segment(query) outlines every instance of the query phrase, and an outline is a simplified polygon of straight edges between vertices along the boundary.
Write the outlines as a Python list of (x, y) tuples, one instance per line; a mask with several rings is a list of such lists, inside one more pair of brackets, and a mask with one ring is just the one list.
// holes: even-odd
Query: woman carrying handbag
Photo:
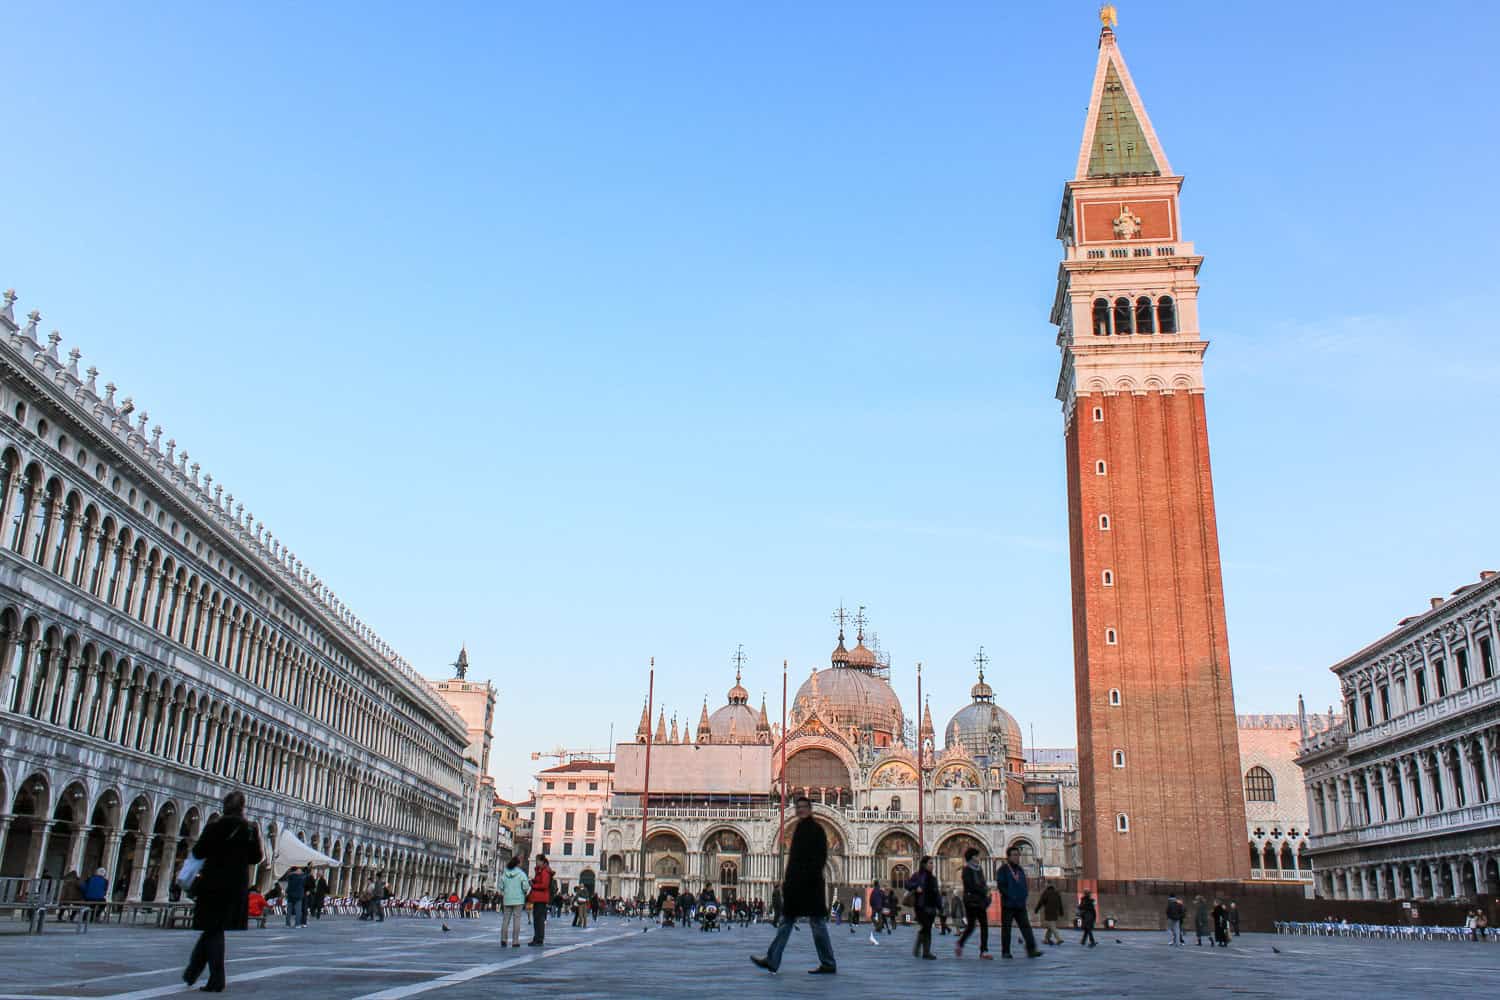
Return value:
[(250, 867), (262, 861), (262, 849), (256, 828), (244, 818), (245, 799), (243, 793), (235, 790), (224, 798), (222, 816), (208, 824), (192, 849), (190, 862), (184, 865), (185, 872), (192, 859), (201, 860), (202, 866), (195, 879), (184, 886), (195, 899), (193, 927), (201, 932), (182, 978), (191, 987), (207, 967), (209, 979), (201, 991), (222, 992), (225, 988), (225, 953), (224, 932), (228, 929), (243, 930), (247, 925), (249, 880)]

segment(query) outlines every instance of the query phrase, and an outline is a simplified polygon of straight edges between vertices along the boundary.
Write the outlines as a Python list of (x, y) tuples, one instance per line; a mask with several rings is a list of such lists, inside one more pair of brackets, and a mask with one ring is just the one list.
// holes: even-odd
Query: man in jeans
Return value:
[(284, 875), (286, 906), (285, 920), (287, 927), (299, 927), (306, 925), (306, 912), (305, 905), (307, 876), (299, 867), (293, 867)]
[(1181, 946), (1184, 944), (1183, 931), (1183, 920), (1186, 914), (1186, 907), (1175, 894), (1170, 894), (1166, 908), (1166, 916), (1169, 928), (1169, 945)]
[(548, 865), (547, 856), (539, 854), (536, 859), (536, 863), (530, 884), (530, 890), (526, 898), (531, 905), (533, 922), (533, 939), (529, 942), (529, 946), (540, 947), (544, 945), (546, 919), (553, 895), (554, 874)]
[(775, 937), (765, 956), (751, 956), (751, 963), (774, 974), (779, 968), (785, 946), (798, 919), (807, 917), (820, 964), (810, 974), (833, 974), (837, 971), (827, 927), (828, 907), (823, 875), (827, 863), (828, 845), (826, 833), (813, 817), (812, 801), (806, 797), (797, 797), (795, 804), (796, 824), (788, 853), (782, 890), (783, 912)]
[(1037, 947), (1030, 923), (1026, 907), (1028, 891), (1027, 877), (1020, 863), (1021, 852), (1019, 847), (1013, 846), (1007, 850), (1007, 861), (997, 869), (996, 879), (1002, 902), (1002, 931), (1001, 935), (1002, 959), (1011, 959), (1011, 928), (1013, 922), (1019, 926), (1029, 958), (1039, 958), (1042, 953)]

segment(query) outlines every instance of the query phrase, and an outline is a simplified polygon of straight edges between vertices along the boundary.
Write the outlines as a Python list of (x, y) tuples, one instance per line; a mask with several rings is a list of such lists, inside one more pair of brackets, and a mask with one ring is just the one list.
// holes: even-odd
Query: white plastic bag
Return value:
[(177, 883), (185, 889), (190, 886), (201, 871), (204, 865), (204, 859), (190, 855), (180, 868), (177, 877)]

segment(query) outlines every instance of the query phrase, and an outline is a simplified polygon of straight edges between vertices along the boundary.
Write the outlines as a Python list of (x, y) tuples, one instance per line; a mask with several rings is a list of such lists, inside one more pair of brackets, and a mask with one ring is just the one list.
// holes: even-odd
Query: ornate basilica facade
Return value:
[[(696, 733), (668, 731), (662, 715), (651, 733), (648, 710), (643, 711), (635, 742), (617, 747), (614, 794), (602, 822), (605, 889), (610, 895), (641, 896), (712, 886), (720, 897), (769, 900), (779, 877), (778, 836), (792, 820), (791, 798), (807, 794), (829, 838), (831, 856), (826, 877), (831, 892), (846, 895), (878, 878), (883, 885), (906, 880), (923, 854), (934, 854), (944, 884), (956, 884), (965, 849), (975, 845), (991, 860), (1017, 845), (1032, 873), (1061, 870), (1066, 856), (1063, 827), (1026, 804), (1021, 727), (997, 702), (981, 671), (967, 704), (945, 726), (943, 748), (937, 748), (930, 709), (924, 707), (920, 725), (910, 734), (902, 706), (888, 679), (888, 666), (865, 644), (862, 630), (850, 649), (841, 631), (828, 670), (814, 670), (795, 694), (785, 734), (768, 720), (764, 703), (755, 712), (738, 674), (724, 706), (710, 715), (705, 704)], [(650, 788), (645, 775), (649, 741)]]
[(417, 674), (251, 514), (147, 419), (112, 383), (99, 388), (96, 369), (80, 372), (77, 348), (59, 357), (59, 333), (39, 338), (35, 311), (20, 325), (8, 291), (0, 308), (0, 875), (32, 877), (106, 869), (115, 899), (166, 898), (173, 873), (227, 791), (242, 787), (267, 844), (284, 828), (342, 862), (328, 874), (336, 891), (348, 892), (381, 872), (398, 895), (449, 887), (460, 876), (457, 856), (467, 733), (465, 723)]

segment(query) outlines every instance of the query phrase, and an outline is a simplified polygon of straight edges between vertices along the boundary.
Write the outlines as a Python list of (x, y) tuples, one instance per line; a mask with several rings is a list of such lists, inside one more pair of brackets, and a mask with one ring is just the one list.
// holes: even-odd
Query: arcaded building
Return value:
[[(889, 681), (889, 666), (858, 636), (850, 648), (841, 631), (827, 669), (814, 670), (794, 693), (785, 734), (768, 718), (764, 702), (755, 710), (738, 671), (723, 706), (710, 714), (705, 706), (696, 731), (669, 732), (660, 716), (653, 734), (644, 712), (634, 742), (617, 746), (613, 799), (603, 818), (606, 887), (610, 895), (632, 896), (712, 886), (721, 898), (768, 899), (779, 877), (777, 835), (784, 829), (780, 803), (802, 794), (810, 797), (830, 842), (829, 891), (847, 893), (872, 881), (904, 882), (924, 852), (937, 856), (940, 877), (956, 885), (964, 851), (974, 845), (991, 861), (1017, 845), (1032, 873), (1065, 865), (1064, 832), (1025, 802), (1025, 759), (1019, 724), (1000, 706), (982, 673), (971, 691), (971, 702), (953, 714), (939, 749), (929, 708), (913, 726)], [(649, 790), (646, 778), (647, 739), (651, 743)]]
[(1085, 126), (1074, 173), (1065, 186), (1057, 233), (1064, 249), (1051, 316), (1062, 357), (1056, 393), (1062, 403), (1069, 516), (1075, 674), (1084, 877), (1091, 880), (1209, 880), (1245, 878), (1250, 872), (1241, 836), (1245, 821), (1204, 396), (1203, 357), (1208, 344), (1199, 325), (1198, 276), (1203, 260), (1183, 230), (1178, 204), (1183, 177), (1173, 171), (1119, 49), (1106, 8)]
[(1299, 756), (1313, 833), (1310, 847), (1319, 895), (1341, 899), (1472, 900), (1500, 893), (1500, 648), (1500, 575), (1486, 571), (1445, 598), (1433, 597), (1427, 610), (1399, 621), (1395, 629), (1330, 668), (1339, 678), (1345, 709), (1343, 724), (1306, 734)]
[(60, 334), (42, 335), (36, 311), (18, 325), (9, 291), (0, 306), (0, 832), (0, 875), (32, 877), (106, 868), (116, 898), (166, 897), (173, 873), (227, 792), (241, 788), (267, 842), (284, 827), (343, 863), (329, 874), (337, 892), (353, 891), (381, 872), (397, 894), (455, 888), (467, 727), (412, 668), (224, 487), (113, 384), (100, 385), (95, 368), (80, 370), (80, 351), (60, 352)]

